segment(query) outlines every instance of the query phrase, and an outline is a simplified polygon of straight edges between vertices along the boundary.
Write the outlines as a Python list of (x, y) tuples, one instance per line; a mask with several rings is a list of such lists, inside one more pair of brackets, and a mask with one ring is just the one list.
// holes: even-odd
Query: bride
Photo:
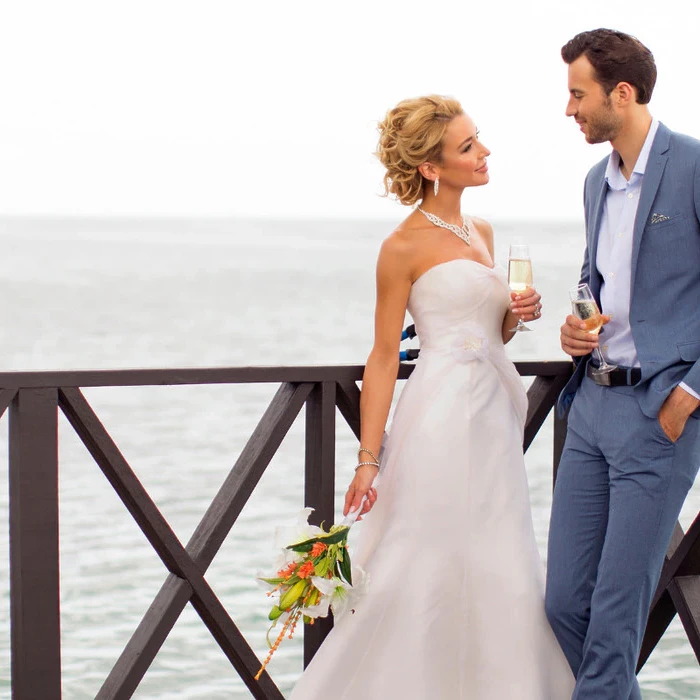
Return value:
[[(461, 215), (460, 202), (463, 189), (488, 184), (487, 150), (472, 121), (453, 98), (431, 96), (402, 101), (381, 122), (377, 156), (386, 168), (384, 187), (405, 205), (420, 203), (382, 245), (378, 260), (375, 340), (363, 378), (361, 400), (361, 445), (355, 474), (346, 494), (344, 514), (357, 510), (364, 495), (368, 496), (360, 514), (372, 511), (362, 529), (352, 560), (370, 574), (369, 592), (352, 611), (341, 617), (296, 685), (291, 700), (427, 700), (562, 700), (570, 698), (575, 681), (545, 617), (543, 571), (534, 536), (522, 447), (527, 402), (520, 378), (503, 350), (519, 317), (528, 322), (540, 318), (540, 297), (534, 289), (509, 295), (505, 273), (493, 263), (493, 230), (486, 221)], [(399, 399), (380, 467), (377, 461), (397, 375), (401, 332), (407, 308), (415, 322), (421, 345), (421, 356)]]

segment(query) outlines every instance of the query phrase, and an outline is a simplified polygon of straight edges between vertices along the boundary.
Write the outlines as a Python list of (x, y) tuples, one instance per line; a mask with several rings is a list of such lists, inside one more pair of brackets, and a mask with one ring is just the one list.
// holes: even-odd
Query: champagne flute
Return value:
[[(603, 324), (603, 319), (596, 300), (587, 284), (581, 284), (570, 289), (569, 294), (572, 306), (572, 314), (583, 321), (587, 333), (597, 336)], [(594, 374), (602, 375), (617, 369), (617, 366), (608, 364), (606, 361), (600, 348), (595, 348), (598, 358), (599, 366), (593, 370)]]
[[(508, 265), (508, 281), (509, 287), (512, 291), (519, 292), (523, 291), (532, 286), (532, 269), (528, 245), (520, 244), (511, 244), (509, 248)], [(522, 318), (519, 318), (516, 326), (510, 332), (530, 331), (534, 330), (523, 323)]]

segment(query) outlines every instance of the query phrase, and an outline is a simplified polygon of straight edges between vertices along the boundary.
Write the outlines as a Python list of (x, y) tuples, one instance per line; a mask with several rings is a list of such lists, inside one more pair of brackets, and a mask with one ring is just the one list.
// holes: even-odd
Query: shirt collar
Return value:
[[(613, 150), (608, 160), (605, 176), (606, 181), (611, 188), (617, 190), (625, 189), (628, 184), (621, 172), (620, 167), (620, 156), (618, 152)], [(648, 133), (633, 170), (633, 174), (644, 175), (652, 145), (659, 126), (659, 121), (653, 117)]]

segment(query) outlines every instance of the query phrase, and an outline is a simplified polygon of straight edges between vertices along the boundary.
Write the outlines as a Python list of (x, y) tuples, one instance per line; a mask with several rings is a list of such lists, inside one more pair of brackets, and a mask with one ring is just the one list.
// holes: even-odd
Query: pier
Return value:
[[(58, 417), (61, 410), (164, 565), (163, 585), (95, 697), (101, 700), (123, 700), (132, 696), (185, 607), (190, 603), (256, 700), (283, 700), (283, 696), (267, 672), (257, 681), (253, 680), (261, 662), (207, 582), (206, 572), (298, 414), (305, 412), (304, 505), (315, 508), (312, 523), (332, 522), (334, 517), (336, 423), (339, 415), (359, 439), (360, 418), (359, 403), (363, 366), (279, 367), (7, 372), (0, 373), (0, 416), (9, 411), (10, 615), (11, 629), (11, 690), (13, 700), (58, 700), (62, 697), (59, 576)], [(83, 388), (141, 386), (265, 383), (280, 386), (188, 543), (181, 543), (82, 392)], [(700, 662), (700, 515), (686, 532), (677, 524), (652, 606), (637, 669), (643, 666), (677, 613), (696, 657)], [(524, 443), (526, 451), (555, 405), (557, 396), (571, 374), (571, 362), (516, 362), (520, 375), (534, 378), (528, 391), (529, 406)], [(304, 630), (304, 664), (308, 663), (330, 629), (333, 621), (323, 618)], [(566, 422), (554, 416), (552, 463), (554, 480), (566, 433)], [(414, 366), (402, 363), (398, 379), (407, 379)]]

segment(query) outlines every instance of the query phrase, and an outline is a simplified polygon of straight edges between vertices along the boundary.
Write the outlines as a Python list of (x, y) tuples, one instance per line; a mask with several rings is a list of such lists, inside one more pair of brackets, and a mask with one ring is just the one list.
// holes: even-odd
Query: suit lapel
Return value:
[(639, 202), (633, 230), (633, 245), (631, 263), (631, 295), (634, 289), (636, 270), (644, 229), (649, 217), (653, 203), (659, 188), (668, 157), (668, 151), (671, 131), (662, 124), (660, 124), (652, 145), (643, 179)]

